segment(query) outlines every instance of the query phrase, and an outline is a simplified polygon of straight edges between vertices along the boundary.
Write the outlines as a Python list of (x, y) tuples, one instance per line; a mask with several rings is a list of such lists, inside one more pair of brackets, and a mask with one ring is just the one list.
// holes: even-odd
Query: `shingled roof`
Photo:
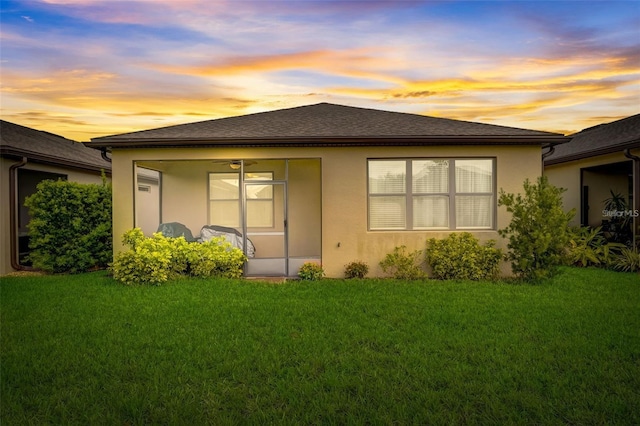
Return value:
[(0, 120), (0, 156), (18, 159), (26, 157), (29, 161), (96, 172), (103, 170), (109, 174), (112, 165), (103, 159), (99, 151), (88, 148), (82, 144), (48, 132), (40, 131), (3, 120)]
[(129, 133), (93, 138), (89, 145), (93, 147), (123, 147), (208, 145), (213, 146), (308, 146), (313, 145), (338, 146), (455, 144), (556, 144), (568, 141), (563, 135), (553, 133), (403, 113), (354, 107), (325, 103), (311, 105), (166, 127)]
[(545, 159), (545, 165), (550, 165), (617, 152), (621, 152), (625, 149), (640, 148), (640, 113), (632, 116), (609, 123), (600, 125), (585, 129), (575, 134), (571, 135), (572, 139), (570, 142), (556, 147), (554, 153)]

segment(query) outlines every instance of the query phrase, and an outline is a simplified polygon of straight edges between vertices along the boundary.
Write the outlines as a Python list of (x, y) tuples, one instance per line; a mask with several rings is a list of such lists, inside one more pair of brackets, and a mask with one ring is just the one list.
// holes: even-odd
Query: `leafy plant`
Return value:
[(613, 190), (610, 190), (611, 197), (604, 200), (604, 209), (603, 214), (610, 219), (603, 222), (603, 230), (610, 240), (628, 245), (630, 245), (633, 239), (632, 228), (633, 217), (625, 198), (622, 194), (613, 192)]
[(186, 255), (187, 267), (187, 271), (189, 275), (199, 277), (206, 277), (215, 276), (227, 278), (241, 278), (243, 271), (243, 266), (246, 261), (246, 257), (240, 249), (234, 247), (222, 237), (218, 237), (203, 243), (187, 243)]
[(29, 258), (35, 268), (49, 272), (60, 273), (66, 272), (75, 273), (87, 271), (94, 268), (106, 267), (112, 258), (112, 207), (111, 186), (103, 175), (103, 184), (82, 184), (74, 182), (46, 180), (38, 184), (36, 193), (26, 199), (25, 204), (29, 209), (31, 220), (29, 224), (30, 250)]
[(350, 279), (354, 278), (358, 278), (362, 279), (366, 276), (369, 270), (369, 267), (367, 263), (360, 261), (355, 261), (350, 263), (345, 266), (345, 278)]
[(143, 284), (160, 284), (177, 275), (174, 271), (180, 268), (172, 267), (172, 242), (160, 233), (154, 234), (152, 238), (145, 238), (142, 232), (138, 227), (125, 233), (122, 239), (123, 244), (128, 245), (132, 248), (117, 254), (112, 265), (113, 278), (126, 285)]
[(321, 280), (324, 276), (325, 272), (321, 265), (313, 262), (305, 262), (301, 267), (298, 273), (299, 278), (305, 280), (314, 281)]
[(447, 238), (438, 240), (433, 237), (427, 241), (426, 259), (430, 266), (434, 277), (438, 279), (464, 279), (477, 280), (498, 278), (500, 270), (500, 262), (502, 258), (502, 251), (494, 247), (495, 241), (491, 240), (480, 246), (478, 239), (468, 232), (450, 234)]
[(612, 256), (618, 251), (626, 246), (624, 244), (612, 242), (608, 242), (601, 231), (601, 227), (592, 228), (588, 227), (580, 227), (571, 229), (568, 253), (569, 263), (573, 265), (585, 267), (588, 266), (608, 266), (612, 260)]
[(563, 257), (569, 240), (568, 223), (575, 213), (574, 209), (568, 213), (563, 211), (561, 194), (566, 190), (551, 185), (546, 176), (540, 176), (535, 184), (526, 179), (523, 184), (524, 194), (506, 194), (501, 188), (498, 202), (500, 206), (505, 206), (508, 212), (512, 214), (511, 222), (507, 227), (498, 231), (502, 237), (509, 238), (507, 259), (511, 261), (512, 270), (515, 275), (525, 280), (533, 281), (549, 277), (555, 273), (558, 266), (563, 263)]
[(138, 227), (125, 233), (122, 240), (130, 249), (117, 254), (112, 265), (113, 278), (127, 285), (140, 284), (152, 284), (157, 285), (180, 275), (186, 275), (198, 277), (208, 277), (212, 276), (230, 278), (238, 278), (242, 276), (242, 268), (246, 259), (244, 254), (240, 249), (232, 247), (223, 237), (216, 238), (204, 243), (187, 243), (184, 237), (172, 238), (165, 237), (160, 233), (156, 233), (150, 238), (145, 237)]
[(415, 280), (427, 278), (426, 274), (422, 268), (423, 261), (422, 250), (416, 250), (412, 252), (408, 252), (407, 247), (403, 245), (394, 248), (393, 252), (386, 255), (385, 259), (380, 262), (379, 264), (383, 271), (396, 279), (407, 280)]
[(613, 190), (610, 190), (611, 197), (608, 198), (603, 201), (605, 210), (614, 211), (621, 211), (627, 209), (627, 205), (626, 200), (622, 194), (618, 193), (614, 193)]
[(619, 271), (626, 272), (640, 272), (640, 253), (637, 248), (633, 249), (627, 247), (623, 247), (613, 258), (612, 263), (613, 268)]

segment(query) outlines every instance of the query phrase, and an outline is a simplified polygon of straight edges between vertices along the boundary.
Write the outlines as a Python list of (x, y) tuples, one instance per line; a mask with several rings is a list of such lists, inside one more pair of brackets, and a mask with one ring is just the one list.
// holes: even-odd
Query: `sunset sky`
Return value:
[(99, 136), (309, 104), (325, 102), (566, 133), (640, 113), (640, 1), (333, 1), (108, 0), (0, 0), (2, 17), (1, 36), (1, 119), (83, 141)]

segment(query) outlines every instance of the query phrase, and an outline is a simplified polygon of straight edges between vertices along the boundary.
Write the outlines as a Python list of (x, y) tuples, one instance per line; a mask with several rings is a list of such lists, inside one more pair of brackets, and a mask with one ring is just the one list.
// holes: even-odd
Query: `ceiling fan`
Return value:
[(244, 166), (247, 167), (252, 165), (257, 164), (257, 162), (252, 160), (215, 160), (212, 162), (215, 164), (219, 164), (228, 165), (231, 169), (235, 170), (239, 170), (241, 167), (241, 163), (244, 161)]

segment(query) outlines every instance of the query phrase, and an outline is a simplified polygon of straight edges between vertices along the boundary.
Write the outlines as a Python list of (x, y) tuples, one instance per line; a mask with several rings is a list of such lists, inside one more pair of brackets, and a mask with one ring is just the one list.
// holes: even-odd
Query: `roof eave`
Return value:
[(544, 161), (544, 166), (549, 166), (584, 159), (596, 156), (611, 154), (620, 152), (626, 149), (636, 149), (640, 148), (640, 139), (633, 140), (611, 146), (567, 155), (556, 158), (549, 158)]
[(2, 146), (0, 149), (0, 156), (15, 159), (27, 158), (31, 162), (53, 166), (65, 167), (88, 172), (99, 173), (104, 171), (106, 175), (111, 175), (111, 170), (110, 166), (101, 167), (101, 166), (55, 157), (29, 151), (6, 146)]
[(106, 148), (129, 148), (186, 147), (214, 147), (218, 146), (231, 147), (290, 147), (331, 146), (337, 147), (354, 146), (416, 146), (452, 144), (467, 145), (536, 145), (549, 146), (568, 142), (570, 138), (560, 135), (534, 135), (530, 136), (413, 136), (349, 137), (288, 137), (266, 138), (160, 138), (134, 139), (96, 138), (89, 142), (85, 142), (86, 146), (97, 149)]

